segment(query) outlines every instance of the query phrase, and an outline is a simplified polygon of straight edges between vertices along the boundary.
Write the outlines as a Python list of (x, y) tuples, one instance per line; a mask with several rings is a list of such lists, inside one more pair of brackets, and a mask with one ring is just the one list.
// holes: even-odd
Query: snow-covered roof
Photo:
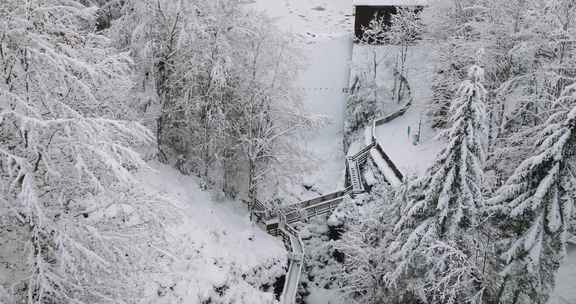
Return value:
[(428, 4), (428, 0), (353, 0), (354, 7), (355, 6), (427, 6)]

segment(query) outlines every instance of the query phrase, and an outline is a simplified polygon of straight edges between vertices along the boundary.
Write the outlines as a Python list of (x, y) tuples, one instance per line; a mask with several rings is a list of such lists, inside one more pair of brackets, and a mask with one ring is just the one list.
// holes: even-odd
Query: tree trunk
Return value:
[(255, 172), (256, 174), (255, 161), (251, 158), (248, 163), (249, 166), (248, 171), (248, 200), (250, 204), (250, 221), (252, 222), (254, 219), (254, 208), (257, 196), (256, 179)]

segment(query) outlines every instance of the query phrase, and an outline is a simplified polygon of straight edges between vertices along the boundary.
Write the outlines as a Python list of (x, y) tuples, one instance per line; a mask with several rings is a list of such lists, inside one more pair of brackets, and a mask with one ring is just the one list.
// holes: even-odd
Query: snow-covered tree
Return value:
[(489, 202), (494, 212), (495, 221), (502, 234), (499, 257), (505, 267), (502, 272), (503, 280), (498, 296), (498, 303), (546, 303), (554, 287), (555, 276), (564, 255), (567, 232), (573, 212), (576, 197), (575, 152), (576, 145), (576, 85), (572, 85), (564, 90), (556, 104), (563, 109), (550, 118), (536, 139), (537, 147), (532, 157), (525, 160)]
[(576, 25), (573, 21), (576, 9), (571, 1), (542, 1), (520, 0), (510, 2), (494, 0), (489, 1), (493, 20), (488, 31), (490, 35), (486, 39), (490, 54), (487, 64), (491, 66), (491, 84), (495, 97), (489, 106), (490, 116), (490, 159), (489, 165), (496, 174), (499, 184), (507, 179), (524, 159), (528, 158), (532, 150), (531, 138), (556, 110), (555, 101), (564, 88), (573, 82), (575, 59), (573, 55), (573, 44)]
[[(462, 266), (453, 259), (459, 255), (465, 255), (471, 258), (478, 255), (477, 228), (481, 221), (480, 213), (484, 205), (482, 187), (486, 142), (485, 90), (482, 85), (483, 71), (479, 66), (472, 66), (469, 70), (469, 79), (463, 82), (451, 107), (451, 128), (448, 132), (448, 145), (440, 154), (435, 162), (421, 182), (421, 190), (414, 193), (395, 228), (397, 235), (396, 241), (390, 248), (398, 264), (396, 268), (388, 277), (392, 284), (401, 283), (412, 280), (418, 286), (425, 288), (426, 292), (422, 296), (430, 300), (450, 303), (457, 301), (469, 300), (481, 291), (478, 273), (467, 272), (455, 276), (454, 272), (459, 272)], [(448, 246), (438, 246), (441, 242)], [(439, 287), (436, 282), (444, 282)], [(460, 284), (463, 279), (467, 284)], [(454, 250), (459, 253), (453, 255)], [(419, 289), (413, 286), (413, 290)]]
[(460, 83), (467, 77), (467, 69), (470, 65), (475, 63), (474, 50), (485, 47), (486, 42), (481, 34), (487, 26), (484, 22), (487, 9), (482, 4), (483, 0), (459, 0), (457, 1), (436, 1), (434, 7), (424, 10), (422, 18), (427, 25), (427, 30), (424, 37), (435, 41), (435, 72), (432, 85), (432, 94), (428, 113), (433, 127), (441, 129), (450, 128), (449, 122), (451, 114), (449, 110), (452, 101), (456, 96)]
[(303, 112), (298, 94), (294, 91), (293, 82), (300, 62), (295, 50), (290, 46), (291, 41), (270, 30), (273, 26), (265, 16), (254, 16), (249, 26), (249, 33), (240, 48), (245, 53), (237, 60), (238, 68), (235, 72), (240, 82), (236, 91), (236, 96), (228, 106), (230, 110), (227, 122), (226, 136), (234, 143), (239, 155), (238, 161), (245, 163), (244, 182), (241, 189), (252, 201), (260, 196), (269, 198), (280, 191), (287, 190), (296, 173), (302, 172), (302, 152), (294, 143), (297, 136), (303, 131), (316, 125), (316, 121)]
[(399, 47), (399, 51), (396, 59), (394, 85), (393, 97), (399, 104), (402, 100), (402, 97), (405, 89), (405, 82), (401, 78), (407, 79), (407, 62), (406, 62), (410, 45), (414, 44), (421, 36), (423, 29), (423, 25), (418, 9), (409, 7), (402, 7), (397, 9), (397, 13), (393, 14), (390, 21), (391, 25), (386, 33), (387, 39), (390, 43)]
[(438, 46), (436, 50), (437, 55), (437, 65), (432, 84), (432, 93), (428, 113), (433, 128), (442, 129), (449, 128), (450, 112), (451, 102), (458, 90), (459, 84), (466, 74), (465, 68), (472, 60), (471, 56), (467, 56), (468, 52), (463, 52), (460, 39), (453, 39), (452, 41), (443, 43)]
[(152, 1), (127, 1), (127, 14), (112, 26), (117, 42), (133, 49), (137, 61), (148, 67), (140, 71), (143, 87), (134, 89), (147, 96), (152, 96), (151, 117), (157, 117), (156, 125), (160, 150), (167, 160), (174, 163), (185, 173), (193, 173), (201, 177), (205, 185), (221, 189), (230, 197), (241, 195), (255, 197), (256, 185), (263, 181), (269, 182), (267, 188), (271, 190), (287, 184), (285, 180), (297, 167), (293, 161), (300, 154), (288, 139), (300, 130), (309, 126), (311, 121), (301, 112), (299, 98), (292, 86), (299, 66), (298, 54), (292, 45), (290, 35), (280, 34), (269, 18), (250, 10), (238, 0), (214, 1)]
[(394, 225), (398, 220), (409, 193), (412, 189), (412, 180), (409, 180), (399, 187), (393, 189), (388, 186), (380, 185), (375, 185), (371, 192), (361, 204), (356, 199), (354, 207), (356, 211), (345, 221), (342, 239), (336, 243), (336, 248), (344, 254), (342, 277), (344, 287), (343, 291), (352, 299), (360, 303), (374, 304), (379, 303), (413, 303), (414, 297), (406, 286), (390, 286), (385, 275), (393, 271), (395, 264), (388, 253), (387, 249), (394, 240)]
[(171, 210), (162, 200), (141, 187), (133, 175), (134, 171), (145, 166), (142, 156), (153, 143), (154, 137), (137, 121), (129, 99), (131, 84), (131, 61), (128, 54), (117, 51), (105, 36), (95, 33), (96, 8), (83, 6), (80, 2), (52, 0), (38, 1), (8, 1), (0, 3), (0, 232), (2, 253), (7, 253), (8, 272), (0, 280), (1, 290), (8, 290), (18, 303), (72, 303), (137, 302), (144, 275), (156, 253), (149, 246), (162, 241), (164, 225)]
[(370, 22), (368, 26), (363, 29), (363, 33), (358, 42), (362, 46), (357, 48), (356, 52), (361, 53), (361, 57), (365, 62), (355, 67), (357, 75), (351, 89), (350, 95), (347, 101), (346, 108), (346, 115), (347, 119), (345, 127), (345, 132), (350, 134), (361, 128), (370, 121), (382, 113), (382, 100), (385, 95), (383, 89), (378, 80), (380, 70), (385, 58), (382, 45), (386, 42), (386, 33), (388, 26), (386, 19), (382, 17), (375, 16)]

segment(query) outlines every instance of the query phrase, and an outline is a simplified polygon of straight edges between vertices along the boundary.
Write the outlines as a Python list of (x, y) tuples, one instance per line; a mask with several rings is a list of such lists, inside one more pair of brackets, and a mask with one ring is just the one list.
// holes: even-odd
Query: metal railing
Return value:
[(289, 252), (289, 265), (287, 274), (285, 280), (282, 293), (280, 297), (280, 304), (292, 304), (296, 302), (297, 291), (301, 276), (304, 262), (304, 246), (301, 238), (296, 229), (289, 225), (286, 220), (286, 216), (282, 213), (280, 215), (279, 232)]

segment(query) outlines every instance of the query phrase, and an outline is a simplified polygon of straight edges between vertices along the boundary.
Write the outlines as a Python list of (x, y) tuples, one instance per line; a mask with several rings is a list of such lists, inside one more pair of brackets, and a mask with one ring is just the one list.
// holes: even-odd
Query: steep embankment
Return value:
[(270, 236), (249, 222), (247, 211), (239, 202), (225, 201), (212, 196), (207, 192), (201, 191), (195, 178), (181, 175), (175, 170), (167, 166), (155, 163), (152, 170), (139, 175), (145, 184), (161, 193), (181, 209), (182, 222), (169, 228), (171, 235), (168, 252), (164, 252), (163, 257), (158, 263), (164, 267), (164, 272), (151, 276), (147, 296), (147, 303), (223, 303), (268, 304), (274, 303), (273, 284), (277, 278), (285, 273), (286, 259), (286, 252), (280, 241)]

